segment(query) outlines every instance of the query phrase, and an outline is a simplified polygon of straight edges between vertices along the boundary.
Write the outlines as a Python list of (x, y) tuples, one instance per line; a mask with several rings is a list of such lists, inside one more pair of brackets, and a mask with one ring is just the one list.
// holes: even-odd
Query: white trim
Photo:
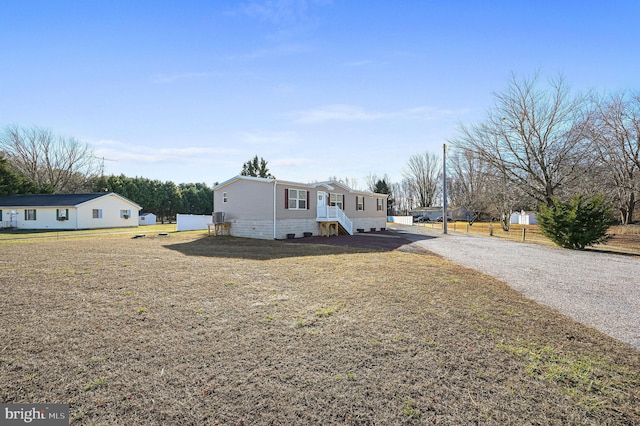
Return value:
[(276, 222), (277, 216), (277, 180), (274, 179), (273, 182), (273, 233), (273, 237), (275, 241), (277, 234)]

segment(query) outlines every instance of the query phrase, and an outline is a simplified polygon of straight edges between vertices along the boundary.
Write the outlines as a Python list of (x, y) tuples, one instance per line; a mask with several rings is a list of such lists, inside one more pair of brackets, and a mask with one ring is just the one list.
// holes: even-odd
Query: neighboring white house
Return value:
[(155, 225), (157, 220), (157, 218), (155, 214), (151, 213), (141, 213), (139, 216), (139, 225), (143, 226), (146, 225)]
[(510, 220), (510, 224), (531, 225), (537, 224), (536, 212), (526, 211), (522, 211), (520, 212), (516, 212), (512, 213)]
[(50, 194), (16, 195), (0, 198), (0, 226), (22, 229), (82, 229), (124, 227), (138, 227), (138, 216), (141, 206), (115, 193), (94, 193), (92, 194)]
[(284, 239), (290, 236), (317, 235), (321, 234), (321, 226), (326, 230), (328, 225), (343, 234), (352, 234), (365, 231), (378, 230), (386, 227), (387, 195), (353, 190), (341, 183), (334, 181), (309, 184), (245, 176), (236, 176), (214, 187), (214, 216), (218, 213), (224, 213), (224, 221), (230, 225), (230, 234), (234, 236), (267, 239)]

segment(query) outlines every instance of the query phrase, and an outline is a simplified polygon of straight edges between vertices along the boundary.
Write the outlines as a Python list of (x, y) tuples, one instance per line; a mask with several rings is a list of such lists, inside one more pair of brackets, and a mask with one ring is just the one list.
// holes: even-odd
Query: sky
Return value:
[(203, 182), (210, 186), (239, 174), (244, 163), (257, 155), (268, 161), (269, 171), (279, 179), (302, 182), (348, 179), (356, 189), (366, 189), (366, 176), (388, 176), (393, 184), (401, 181), (410, 156), (427, 152), (441, 155), (443, 145), (456, 137), (460, 124), (479, 123), (494, 104), (494, 94), (504, 90), (512, 77), (529, 78), (538, 72), (543, 81), (562, 75), (575, 93), (604, 93), (640, 89), (640, 3), (636, 0), (436, 1), (274, 0), (236, 1), (4, 0), (0, 2), (0, 129), (10, 125), (45, 128), (60, 136), (73, 137), (91, 146), (105, 173), (185, 183)]

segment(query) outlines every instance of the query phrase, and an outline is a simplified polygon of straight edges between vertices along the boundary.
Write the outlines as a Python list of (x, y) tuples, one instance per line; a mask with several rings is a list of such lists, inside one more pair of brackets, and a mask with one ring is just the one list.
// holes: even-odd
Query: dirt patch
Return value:
[[(367, 233), (357, 233), (353, 235), (323, 236), (316, 236), (286, 240), (287, 243), (328, 245), (338, 247), (348, 247), (381, 251), (387, 251), (398, 250), (408, 252), (427, 254), (433, 254), (426, 250), (413, 244), (407, 239), (403, 237), (398, 232), (388, 231), (382, 231)], [(419, 236), (418, 238), (428, 239), (433, 237), (425, 236)]]
[(1, 244), (0, 280), (0, 403), (70, 403), (73, 424), (179, 424), (183, 425), (346, 424), (633, 424), (640, 422), (640, 359), (636, 350), (528, 300), (496, 280), (434, 256), (411, 254), (393, 248), (336, 246), (173, 234), (167, 237), (133, 239), (121, 236)]

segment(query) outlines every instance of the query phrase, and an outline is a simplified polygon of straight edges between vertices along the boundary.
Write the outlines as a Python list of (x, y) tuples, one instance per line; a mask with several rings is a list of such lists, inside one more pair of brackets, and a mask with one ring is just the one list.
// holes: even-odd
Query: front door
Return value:
[(327, 195), (326, 193), (322, 191), (318, 191), (317, 194), (317, 217), (327, 217), (327, 211), (326, 207), (327, 203)]

